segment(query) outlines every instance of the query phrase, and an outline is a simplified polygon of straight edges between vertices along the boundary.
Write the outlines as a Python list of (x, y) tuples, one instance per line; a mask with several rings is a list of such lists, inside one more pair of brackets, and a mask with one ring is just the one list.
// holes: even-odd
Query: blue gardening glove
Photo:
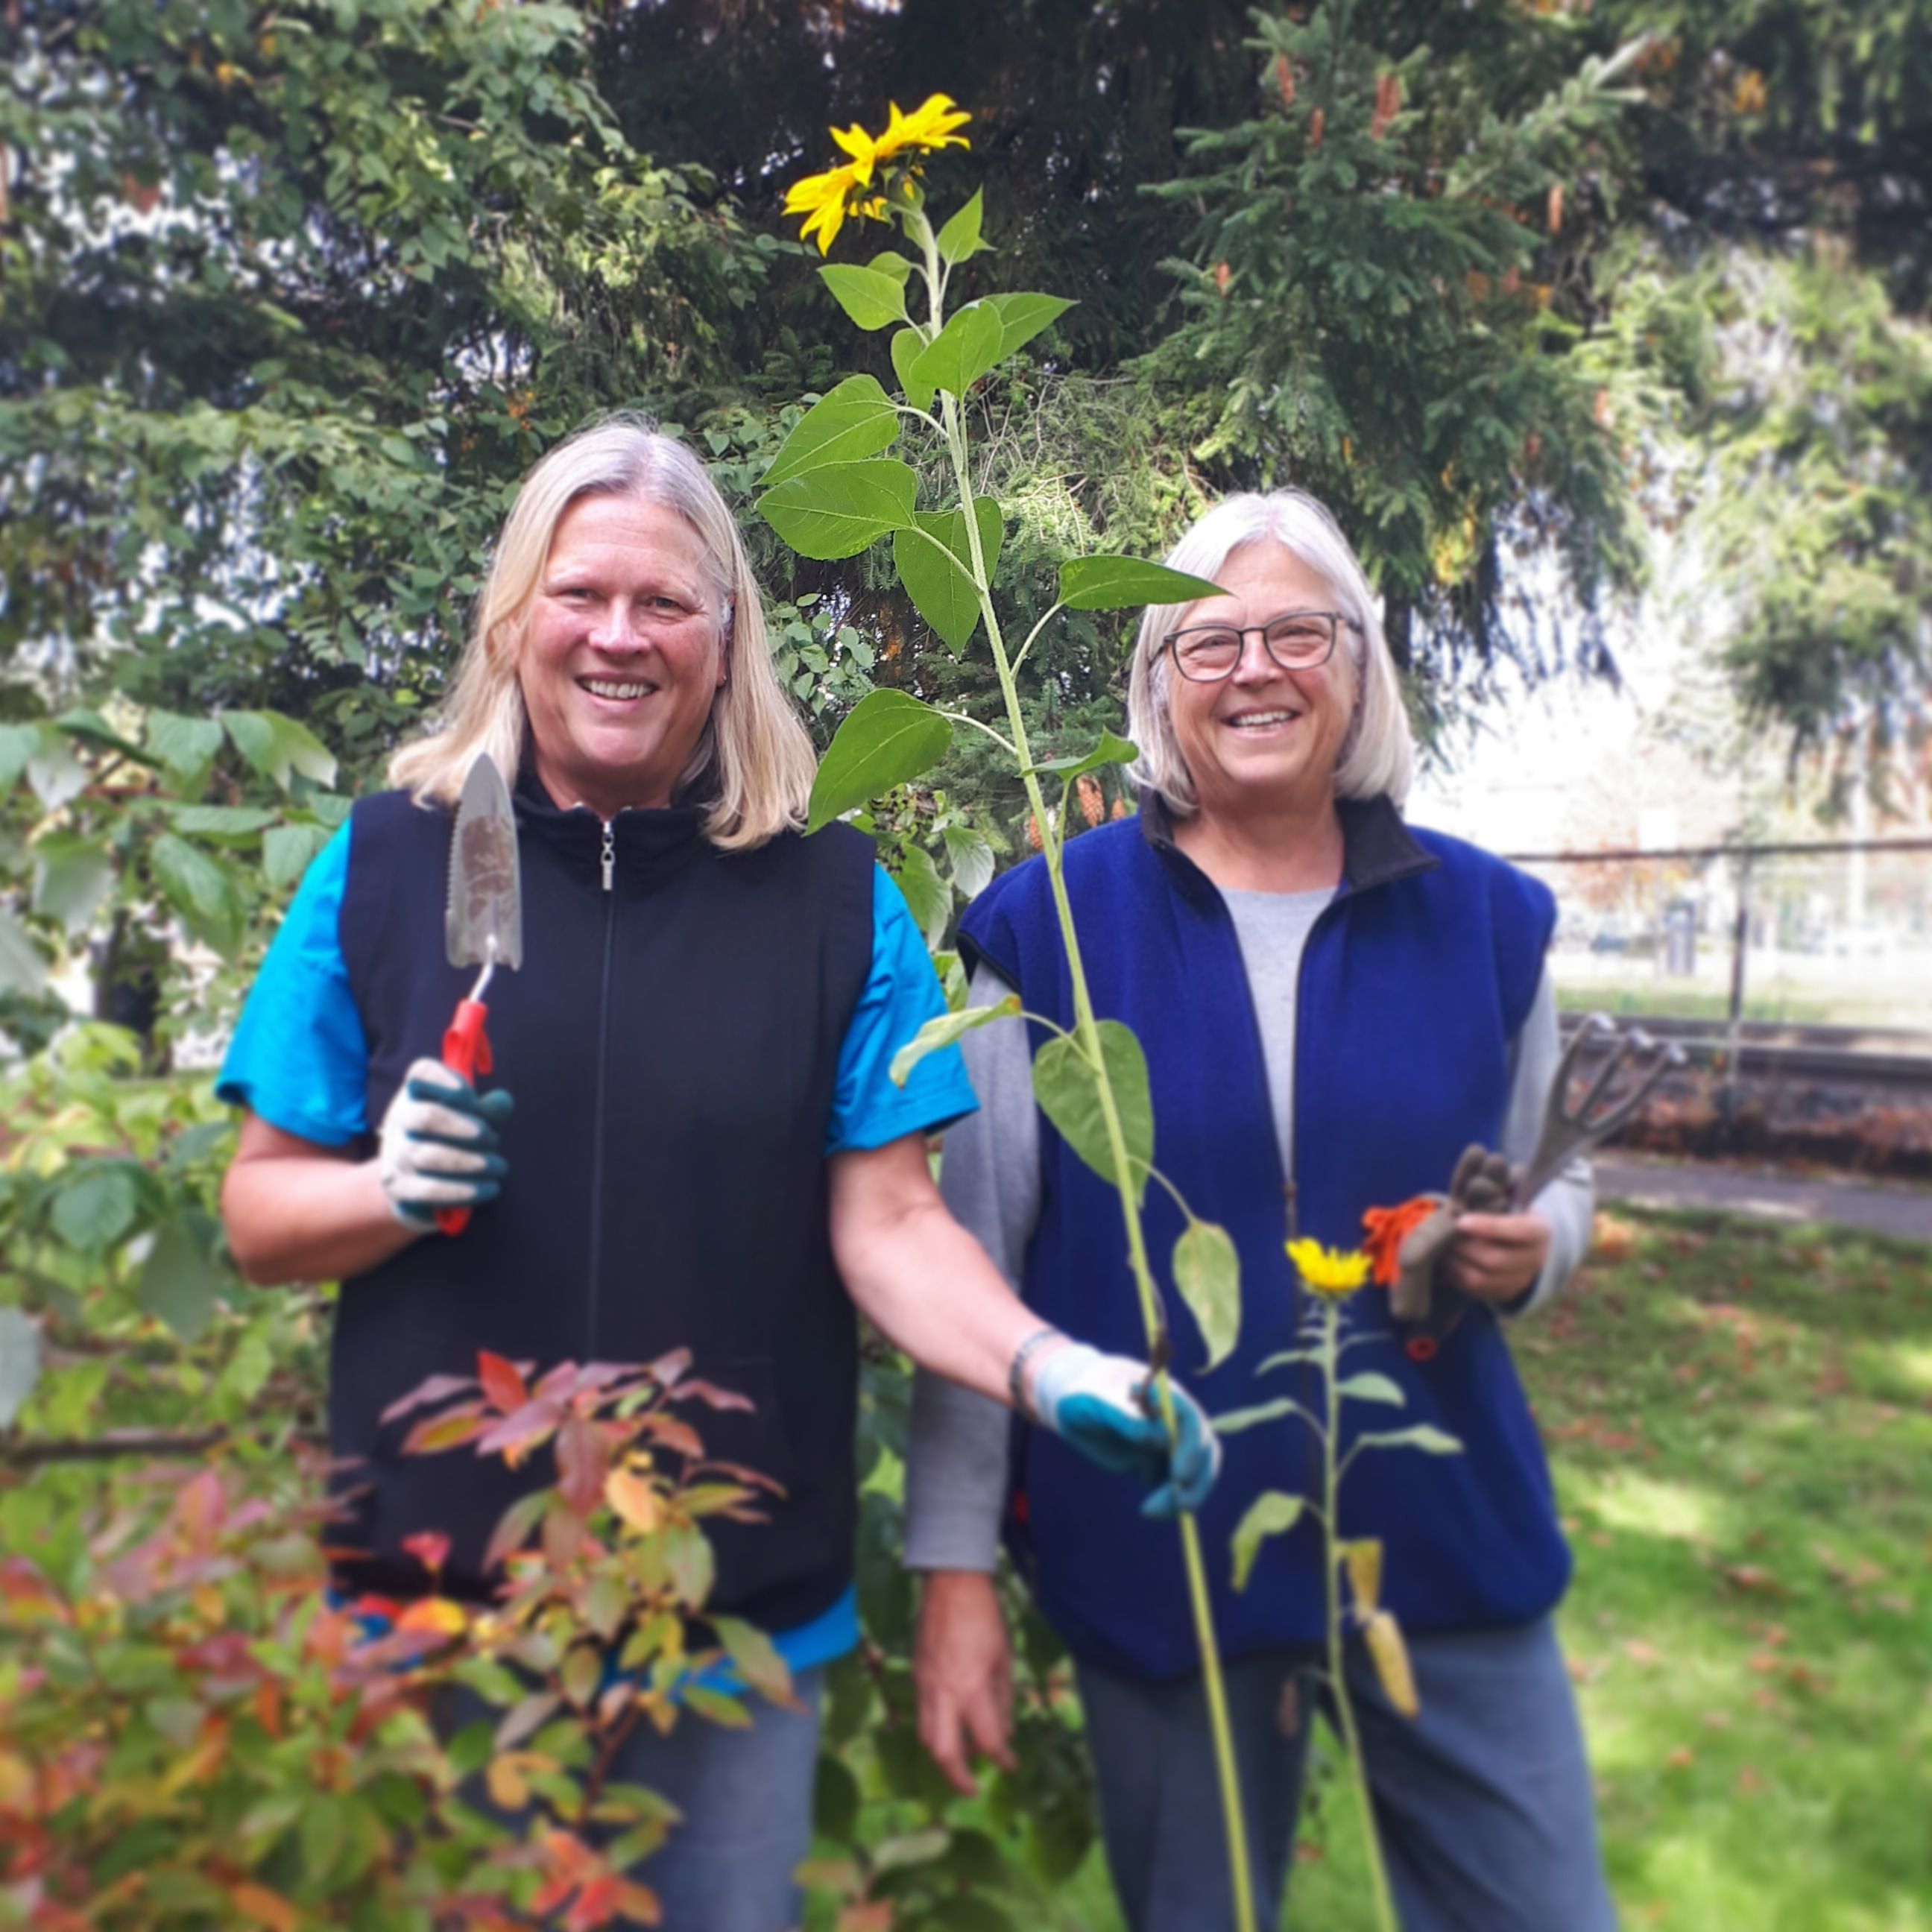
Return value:
[(382, 1119), (378, 1159), (380, 1179), (393, 1213), (411, 1228), (426, 1232), (434, 1227), (438, 1208), (476, 1206), (495, 1198), (508, 1166), (499, 1150), (499, 1128), (513, 1108), (511, 1095), (500, 1088), (481, 1096), (461, 1076), (432, 1058), (413, 1062)]
[(1197, 1510), (1212, 1489), (1220, 1471), (1222, 1448), (1204, 1412), (1185, 1391), (1170, 1381), (1177, 1434), (1170, 1444), (1146, 1364), (1070, 1342), (1046, 1356), (1034, 1373), (1030, 1398), (1034, 1418), (1103, 1468), (1140, 1476), (1155, 1486), (1141, 1506), (1143, 1516), (1160, 1519)]

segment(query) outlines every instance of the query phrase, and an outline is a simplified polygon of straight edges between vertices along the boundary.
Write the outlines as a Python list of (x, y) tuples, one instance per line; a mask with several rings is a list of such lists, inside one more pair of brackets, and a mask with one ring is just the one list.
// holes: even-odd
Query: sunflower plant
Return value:
[[(1109, 731), (1083, 753), (1042, 760), (1029, 744), (1017, 680), (1034, 643), (1060, 612), (1124, 610), (1217, 594), (1215, 584), (1132, 556), (1099, 554), (1064, 564), (1056, 601), (1014, 650), (992, 592), (1006, 517), (998, 500), (974, 491), (967, 398), (976, 384), (1049, 327), (1071, 304), (1039, 292), (990, 292), (956, 302), (956, 281), (986, 246), (980, 191), (935, 226), (924, 184), (925, 157), (970, 143), (960, 131), (970, 118), (946, 94), (933, 94), (909, 115), (893, 105), (884, 130), (832, 130), (844, 161), (792, 186), (786, 207), (826, 254), (850, 224), (879, 224), (896, 240), (862, 263), (827, 262), (819, 272), (831, 294), (860, 330), (887, 332), (896, 394), (868, 374), (850, 376), (820, 398), (799, 422), (766, 470), (758, 511), (793, 549), (814, 560), (848, 559), (890, 538), (892, 568), (916, 611), (950, 650), (963, 653), (982, 632), (1004, 703), (999, 722), (928, 706), (897, 689), (875, 690), (855, 706), (823, 758), (811, 797), (811, 830), (920, 776), (945, 756), (957, 728), (983, 734), (1004, 750), (1022, 781), (1050, 877), (1072, 982), (1076, 1024), (1070, 1031), (1042, 1020), (1052, 1036), (1034, 1060), (1034, 1089), (1041, 1108), (1082, 1159), (1117, 1189), (1130, 1264), (1148, 1339), (1152, 1395), (1172, 1430), (1166, 1321), (1140, 1213), (1148, 1178), (1171, 1186), (1153, 1166), (1154, 1123), (1145, 1054), (1130, 1028), (1095, 1014), (1061, 868), (1068, 798), (1084, 778), (1137, 756), (1134, 746)], [(1197, 1525), (1184, 1516), (1179, 1531), (1213, 1730), (1239, 1928), (1253, 1932), (1255, 1919), (1235, 1766)], [(1209, 1344), (1210, 1368), (1233, 1351), (1240, 1318), (1238, 1258), (1226, 1232), (1191, 1214), (1171, 1258), (1171, 1277)], [(892, 1077), (902, 1082), (920, 1059), (979, 1025), (1019, 1012), (1016, 999), (932, 1022), (895, 1059)], [(950, 484), (942, 501), (921, 502), (917, 471), (895, 453), (903, 436), (937, 440)]]
[(1400, 1622), (1380, 1600), (1384, 1551), (1379, 1539), (1343, 1537), (1339, 1522), (1341, 1484), (1358, 1456), (1375, 1450), (1406, 1448), (1436, 1455), (1461, 1453), (1456, 1438), (1431, 1424), (1345, 1431), (1344, 1405), (1402, 1408), (1406, 1398), (1394, 1379), (1370, 1369), (1344, 1370), (1343, 1356), (1357, 1348), (1389, 1342), (1384, 1327), (1349, 1332), (1354, 1295), (1370, 1278), (1390, 1280), (1405, 1210), (1370, 1210), (1365, 1250), (1335, 1250), (1310, 1238), (1289, 1241), (1286, 1250), (1306, 1292), (1298, 1345), (1262, 1361), (1258, 1376), (1296, 1366), (1313, 1372), (1321, 1390), (1317, 1408), (1283, 1396), (1214, 1419), (1222, 1436), (1288, 1418), (1312, 1430), (1319, 1451), (1321, 1498), (1270, 1490), (1256, 1498), (1238, 1525), (1232, 1544), (1233, 1583), (1238, 1591), (1246, 1588), (1263, 1543), (1312, 1516), (1322, 1532), (1326, 1659), (1324, 1682), (1349, 1760), (1352, 1784), (1359, 1807), (1378, 1922), (1384, 1932), (1398, 1930), (1366, 1777), (1360, 1736), (1343, 1666), (1347, 1623), (1355, 1624), (1390, 1704), (1412, 1719), (1420, 1708)]

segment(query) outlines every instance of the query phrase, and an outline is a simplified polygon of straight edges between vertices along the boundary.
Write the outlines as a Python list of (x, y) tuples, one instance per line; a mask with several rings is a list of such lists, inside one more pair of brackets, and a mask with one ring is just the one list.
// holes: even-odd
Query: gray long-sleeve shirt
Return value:
[[(1041, 1202), (1038, 1124), (1024, 1023), (999, 1022), (967, 1035), (962, 1044), (980, 1108), (948, 1131), (941, 1170), (941, 1190), (954, 1216), (977, 1238), (1017, 1293)], [(993, 1570), (1006, 1490), (1009, 1416), (999, 1403), (922, 1370), (915, 1378), (908, 1450), (904, 1563), (912, 1569)], [(1270, 1105), (1285, 1172), (1292, 1172), (1295, 1009), (1300, 957), (1309, 932), (1331, 892), (1280, 894), (1222, 890), (1236, 930), (1261, 1034)], [(1558, 1056), (1555, 992), (1546, 968), (1529, 1013), (1510, 1049), (1511, 1091), (1499, 1150), (1513, 1162), (1526, 1162), (1534, 1151)], [(1588, 1247), (1594, 1204), (1588, 1164), (1577, 1160), (1538, 1194), (1534, 1205), (1552, 1226), (1550, 1252), (1522, 1313), (1545, 1303), (1564, 1286)], [(990, 1006), (1012, 990), (984, 964), (971, 980), (971, 1004)]]

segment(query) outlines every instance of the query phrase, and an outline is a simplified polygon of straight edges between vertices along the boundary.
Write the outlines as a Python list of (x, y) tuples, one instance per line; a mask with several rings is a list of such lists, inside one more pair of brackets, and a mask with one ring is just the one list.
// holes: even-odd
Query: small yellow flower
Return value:
[(1311, 1238), (1288, 1243), (1286, 1250), (1310, 1292), (1324, 1298), (1338, 1299), (1351, 1294), (1366, 1280), (1372, 1265), (1370, 1256), (1364, 1252), (1325, 1248)]
[(908, 116), (892, 103), (887, 129), (875, 139), (856, 122), (848, 128), (830, 130), (833, 142), (850, 159), (838, 166), (795, 182), (786, 194), (785, 213), (807, 215), (801, 229), (801, 239), (817, 238), (821, 254), (826, 254), (847, 218), (886, 219), (888, 202), (874, 188), (874, 176), (882, 164), (903, 155), (970, 143), (954, 131), (971, 118), (944, 94), (934, 94)]

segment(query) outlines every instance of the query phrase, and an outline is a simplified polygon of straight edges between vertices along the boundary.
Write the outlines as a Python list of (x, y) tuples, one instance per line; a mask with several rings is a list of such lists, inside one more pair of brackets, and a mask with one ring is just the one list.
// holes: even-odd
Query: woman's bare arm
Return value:
[(244, 1111), (237, 1151), (224, 1181), (220, 1204), (231, 1249), (244, 1277), (261, 1286), (301, 1280), (332, 1280), (366, 1270), (398, 1252), (422, 1233), (398, 1219), (382, 1189), (376, 1158), (358, 1160), (338, 1150), (284, 1132)]

